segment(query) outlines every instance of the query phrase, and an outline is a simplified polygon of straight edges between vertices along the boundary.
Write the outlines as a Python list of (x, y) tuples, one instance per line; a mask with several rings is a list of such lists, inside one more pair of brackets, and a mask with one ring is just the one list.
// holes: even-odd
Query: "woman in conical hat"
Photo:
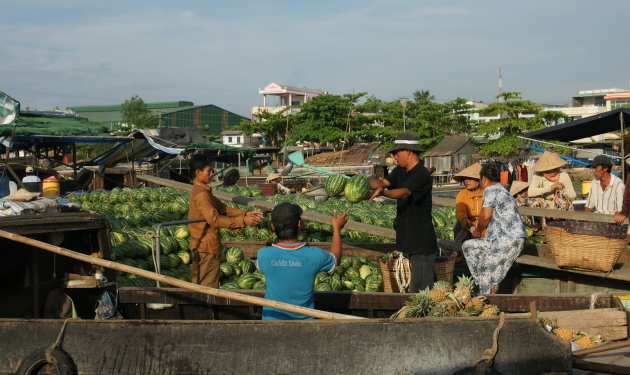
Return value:
[(461, 242), (469, 238), (470, 229), (476, 227), (482, 207), (484, 189), (480, 185), (480, 179), (481, 163), (475, 163), (459, 172), (457, 175), (453, 177), (454, 180), (463, 182), (465, 189), (459, 192), (456, 198), (456, 216), (457, 222), (454, 228), (454, 234), (457, 242)]
[(560, 158), (557, 153), (549, 152), (544, 152), (533, 168), (534, 174), (528, 190), (528, 194), (530, 201), (529, 207), (538, 207), (565, 210), (573, 210), (572, 201), (577, 197), (571, 180), (568, 174), (559, 170), (568, 163)]

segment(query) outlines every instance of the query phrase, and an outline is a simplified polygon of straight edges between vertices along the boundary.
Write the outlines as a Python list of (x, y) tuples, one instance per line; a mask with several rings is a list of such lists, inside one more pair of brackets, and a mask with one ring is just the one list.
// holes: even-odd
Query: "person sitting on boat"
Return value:
[(276, 193), (285, 194), (289, 194), (296, 191), (292, 189), (286, 187), (280, 183), (281, 177), (279, 174), (274, 173), (270, 173), (266, 178), (266, 182), (269, 183), (275, 184), (275, 191)]
[[(528, 207), (528, 195), (527, 191), (529, 186), (529, 182), (517, 181), (513, 181), (510, 189), (510, 193), (514, 198), (517, 206), (522, 207)], [(521, 215), (521, 218), (525, 226), (533, 226), (534, 222), (533, 217), (524, 215)]]
[(34, 182), (36, 183), (41, 182), (41, 179), (37, 176), (35, 174), (34, 167), (30, 166), (27, 166), (25, 170), (26, 175), (25, 176), (22, 180), (23, 183), (30, 183)]
[[(298, 235), (303, 226), (301, 218), (302, 212), (300, 207), (285, 201), (274, 208), (271, 215), (272, 228), (278, 237), (278, 242), (259, 250), (257, 256), (256, 267), (265, 274), (266, 284), (265, 299), (283, 302), (303, 307), (314, 308), (314, 285), (316, 274), (320, 272), (332, 273), (340, 261), (342, 245), (340, 232), (348, 220), (348, 215), (344, 212), (340, 217), (335, 210), (331, 222), (333, 229), (331, 252), (327, 252), (317, 247), (312, 247), (303, 242), (298, 242)], [(309, 319), (313, 319), (303, 315), (263, 306), (262, 320)]]
[(247, 211), (228, 207), (214, 196), (211, 189), (208, 185), (213, 175), (210, 161), (204, 155), (196, 154), (191, 157), (189, 165), (193, 184), (190, 196), (188, 220), (204, 218), (205, 222), (192, 223), (188, 224), (190, 235), (189, 248), (193, 255), (191, 280), (194, 283), (218, 289), (219, 283), (220, 258), (221, 252), (220, 248), (221, 242), (219, 228), (240, 228), (244, 226), (254, 226), (260, 223), (263, 213), (258, 211)]
[[(482, 207), (478, 223), (473, 234), (475, 238), (465, 241), (462, 246), (463, 253), (470, 271), (478, 285), (482, 294), (498, 292), (499, 283), (503, 280), (511, 266), (523, 249), (526, 237), (523, 224), (519, 217), (518, 208), (515, 201), (508, 191), (500, 183), (500, 167), (493, 162), (482, 166), (480, 173), (480, 183), (484, 190)], [(486, 228), (486, 234), (484, 238), (478, 238)]]
[(471, 230), (474, 230), (477, 224), (481, 210), (484, 190), (479, 183), (481, 166), (481, 163), (475, 163), (461, 171), (457, 175), (452, 178), (456, 181), (463, 182), (465, 188), (458, 193), (456, 197), (456, 216), (457, 222), (453, 228), (455, 240), (459, 242), (463, 242), (471, 237)]
[(533, 207), (564, 210), (573, 210), (573, 201), (577, 197), (572, 182), (568, 174), (564, 172), (560, 172), (560, 167), (566, 166), (567, 162), (561, 159), (558, 154), (545, 151), (533, 168), (534, 173), (528, 190), (529, 206)]
[[(615, 222), (619, 224), (623, 223), (627, 217), (630, 217), (630, 172), (628, 174), (625, 185), (623, 198), (622, 203), (622, 208), (621, 212), (615, 214)], [(630, 165), (630, 158), (626, 159), (626, 164)]]
[(584, 211), (606, 214), (620, 214), (622, 210), (624, 193), (625, 187), (623, 181), (615, 175), (611, 174), (613, 162), (609, 157), (602, 155), (597, 155), (590, 164), (595, 178), (591, 181), (589, 193)]

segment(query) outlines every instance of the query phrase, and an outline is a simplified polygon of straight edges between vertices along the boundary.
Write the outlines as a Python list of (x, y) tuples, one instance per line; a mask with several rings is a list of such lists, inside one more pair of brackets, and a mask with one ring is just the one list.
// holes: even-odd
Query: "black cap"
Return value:
[(613, 164), (612, 160), (608, 157), (603, 155), (599, 155), (594, 158), (590, 164), (592, 168), (594, 168), (600, 165), (605, 166), (609, 166), (607, 167), (612, 168)]
[(293, 225), (298, 223), (301, 217), (302, 212), (303, 212), (300, 206), (285, 202), (278, 205), (273, 209), (272, 214), (272, 222), (275, 226), (280, 225)]
[(420, 146), (418, 136), (412, 133), (406, 132), (402, 133), (396, 137), (393, 147), (389, 151), (389, 153), (393, 153), (400, 150), (408, 150), (420, 152), (424, 151)]

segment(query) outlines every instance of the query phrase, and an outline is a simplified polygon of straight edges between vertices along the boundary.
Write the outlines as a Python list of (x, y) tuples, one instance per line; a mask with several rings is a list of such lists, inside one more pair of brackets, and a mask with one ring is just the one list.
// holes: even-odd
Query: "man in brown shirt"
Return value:
[(260, 211), (247, 211), (228, 207), (212, 195), (212, 190), (208, 185), (213, 174), (210, 161), (204, 155), (193, 155), (190, 160), (190, 169), (193, 185), (190, 196), (188, 219), (195, 219), (204, 218), (205, 222), (188, 224), (190, 235), (190, 249), (193, 254), (192, 272), (191, 279), (193, 283), (216, 288), (220, 285), (218, 279), (221, 253), (220, 247), (221, 241), (219, 228), (241, 228), (246, 225), (253, 226), (259, 224), (263, 215)]

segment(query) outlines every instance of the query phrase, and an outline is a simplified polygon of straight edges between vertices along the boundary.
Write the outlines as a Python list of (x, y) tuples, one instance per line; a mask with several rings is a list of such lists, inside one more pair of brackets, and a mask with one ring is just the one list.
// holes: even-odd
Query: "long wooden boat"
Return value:
[[(316, 308), (363, 317), (368, 319), (269, 322), (260, 320), (260, 307), (253, 305), (172, 288), (122, 288), (117, 291), (122, 319), (94, 320), (94, 302), (104, 290), (116, 290), (112, 282), (92, 288), (63, 288), (73, 300), (80, 319), (63, 320), (46, 318), (44, 306), (49, 291), (59, 286), (65, 272), (90, 269), (88, 264), (0, 238), (0, 252), (3, 267), (0, 271), (0, 353), (0, 374), (37, 373), (46, 363), (45, 350), (57, 344), (50, 354), (63, 366), (61, 374), (123, 373), (127, 374), (292, 373), (431, 374), (470, 373), (488, 348), (498, 348), (493, 364), (494, 369), (502, 373), (522, 374), (571, 371), (571, 353), (568, 343), (546, 332), (537, 321), (525, 318), (507, 319), (502, 323), (499, 318), (387, 319), (391, 314), (402, 306), (407, 296), (399, 294), (371, 293), (316, 293)], [(109, 257), (108, 229), (103, 216), (87, 213), (27, 215), (0, 220), (0, 229), (18, 233), (88, 254), (98, 252)], [(522, 296), (519, 302), (495, 302), (507, 311), (529, 304)], [(572, 301), (564, 300), (565, 307), (583, 307), (587, 300), (576, 296)], [(611, 297), (599, 296), (597, 306), (610, 306)], [(500, 324), (498, 340), (494, 346), (493, 334)], [(256, 291), (246, 291), (251, 295), (262, 295)], [(111, 272), (108, 276), (112, 281), (116, 276)]]

